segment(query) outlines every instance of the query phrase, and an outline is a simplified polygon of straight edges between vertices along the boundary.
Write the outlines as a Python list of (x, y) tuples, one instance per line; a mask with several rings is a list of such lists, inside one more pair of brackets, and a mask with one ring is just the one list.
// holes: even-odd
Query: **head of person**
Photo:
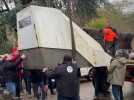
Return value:
[(126, 50), (122, 49), (120, 49), (116, 51), (115, 56), (116, 57), (123, 57), (128, 58), (128, 54)]
[(20, 57), (20, 53), (17, 47), (13, 48), (12, 47), (11, 57), (12, 55), (12, 60), (15, 61), (16, 61), (16, 59)]
[(63, 63), (66, 64), (67, 63), (72, 62), (72, 56), (65, 54), (67, 55), (64, 55)]
[(15, 56), (19, 55), (19, 51), (17, 47), (13, 48), (12, 49), (12, 55), (17, 55)]

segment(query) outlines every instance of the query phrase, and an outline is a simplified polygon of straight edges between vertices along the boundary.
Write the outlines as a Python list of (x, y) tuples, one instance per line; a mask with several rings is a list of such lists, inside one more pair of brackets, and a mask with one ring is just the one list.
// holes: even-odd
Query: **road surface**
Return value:
[[(94, 88), (91, 82), (82, 82), (81, 85), (80, 90), (80, 94), (81, 100), (93, 100), (94, 96)], [(123, 100), (134, 100), (134, 84), (127, 82), (124, 84), (123, 90), (125, 99)], [(30, 97), (25, 94), (27, 93), (23, 93), (22, 96), (22, 100), (36, 100), (36, 98), (32, 97), (34, 96)], [(56, 95), (50, 95), (50, 93), (48, 90), (48, 96), (47, 100), (57, 100), (56, 97)], [(112, 95), (110, 95), (106, 97), (102, 97), (102, 100), (113, 100), (112, 97)], [(13, 99), (8, 99), (10, 98), (6, 99), (1, 99), (0, 97), (0, 100), (11, 100)], [(111, 87), (109, 91), (111, 92)]]

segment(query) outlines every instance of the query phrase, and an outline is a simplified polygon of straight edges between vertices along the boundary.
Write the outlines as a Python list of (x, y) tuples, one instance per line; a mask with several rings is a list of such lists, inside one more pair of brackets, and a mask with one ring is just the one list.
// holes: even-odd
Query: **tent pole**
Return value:
[(73, 14), (72, 7), (73, 7), (72, 2), (71, 0), (68, 0), (68, 12), (70, 23), (71, 36), (72, 44), (72, 57), (74, 62), (76, 59), (76, 49), (74, 35), (73, 25), (72, 16), (72, 12)]

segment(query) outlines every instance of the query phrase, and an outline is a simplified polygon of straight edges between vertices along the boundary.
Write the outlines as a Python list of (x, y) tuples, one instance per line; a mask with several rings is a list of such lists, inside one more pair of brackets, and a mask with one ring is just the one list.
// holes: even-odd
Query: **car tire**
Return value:
[(92, 81), (94, 77), (95, 72), (95, 68), (94, 67), (90, 69), (88, 73), (87, 80)]

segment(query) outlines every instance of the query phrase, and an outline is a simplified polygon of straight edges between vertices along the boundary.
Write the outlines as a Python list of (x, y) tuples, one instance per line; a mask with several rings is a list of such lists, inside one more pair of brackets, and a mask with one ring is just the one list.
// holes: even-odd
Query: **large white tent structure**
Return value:
[[(55, 66), (59, 63), (61, 63), (63, 58), (64, 54), (71, 54), (72, 46), (71, 33), (70, 26), (70, 22), (68, 17), (64, 15), (61, 11), (54, 8), (41, 7), (37, 6), (30, 6), (17, 13), (17, 22), (18, 44), (19, 48), (22, 52), (26, 53), (27, 57), (25, 63), (29, 68), (41, 68), (47, 66)], [(99, 67), (100, 66), (109, 66), (111, 58), (103, 49), (100, 44), (91, 37), (85, 32), (77, 25), (73, 22), (74, 37), (76, 48), (76, 59), (80, 66), (82, 67), (91, 65)]]

